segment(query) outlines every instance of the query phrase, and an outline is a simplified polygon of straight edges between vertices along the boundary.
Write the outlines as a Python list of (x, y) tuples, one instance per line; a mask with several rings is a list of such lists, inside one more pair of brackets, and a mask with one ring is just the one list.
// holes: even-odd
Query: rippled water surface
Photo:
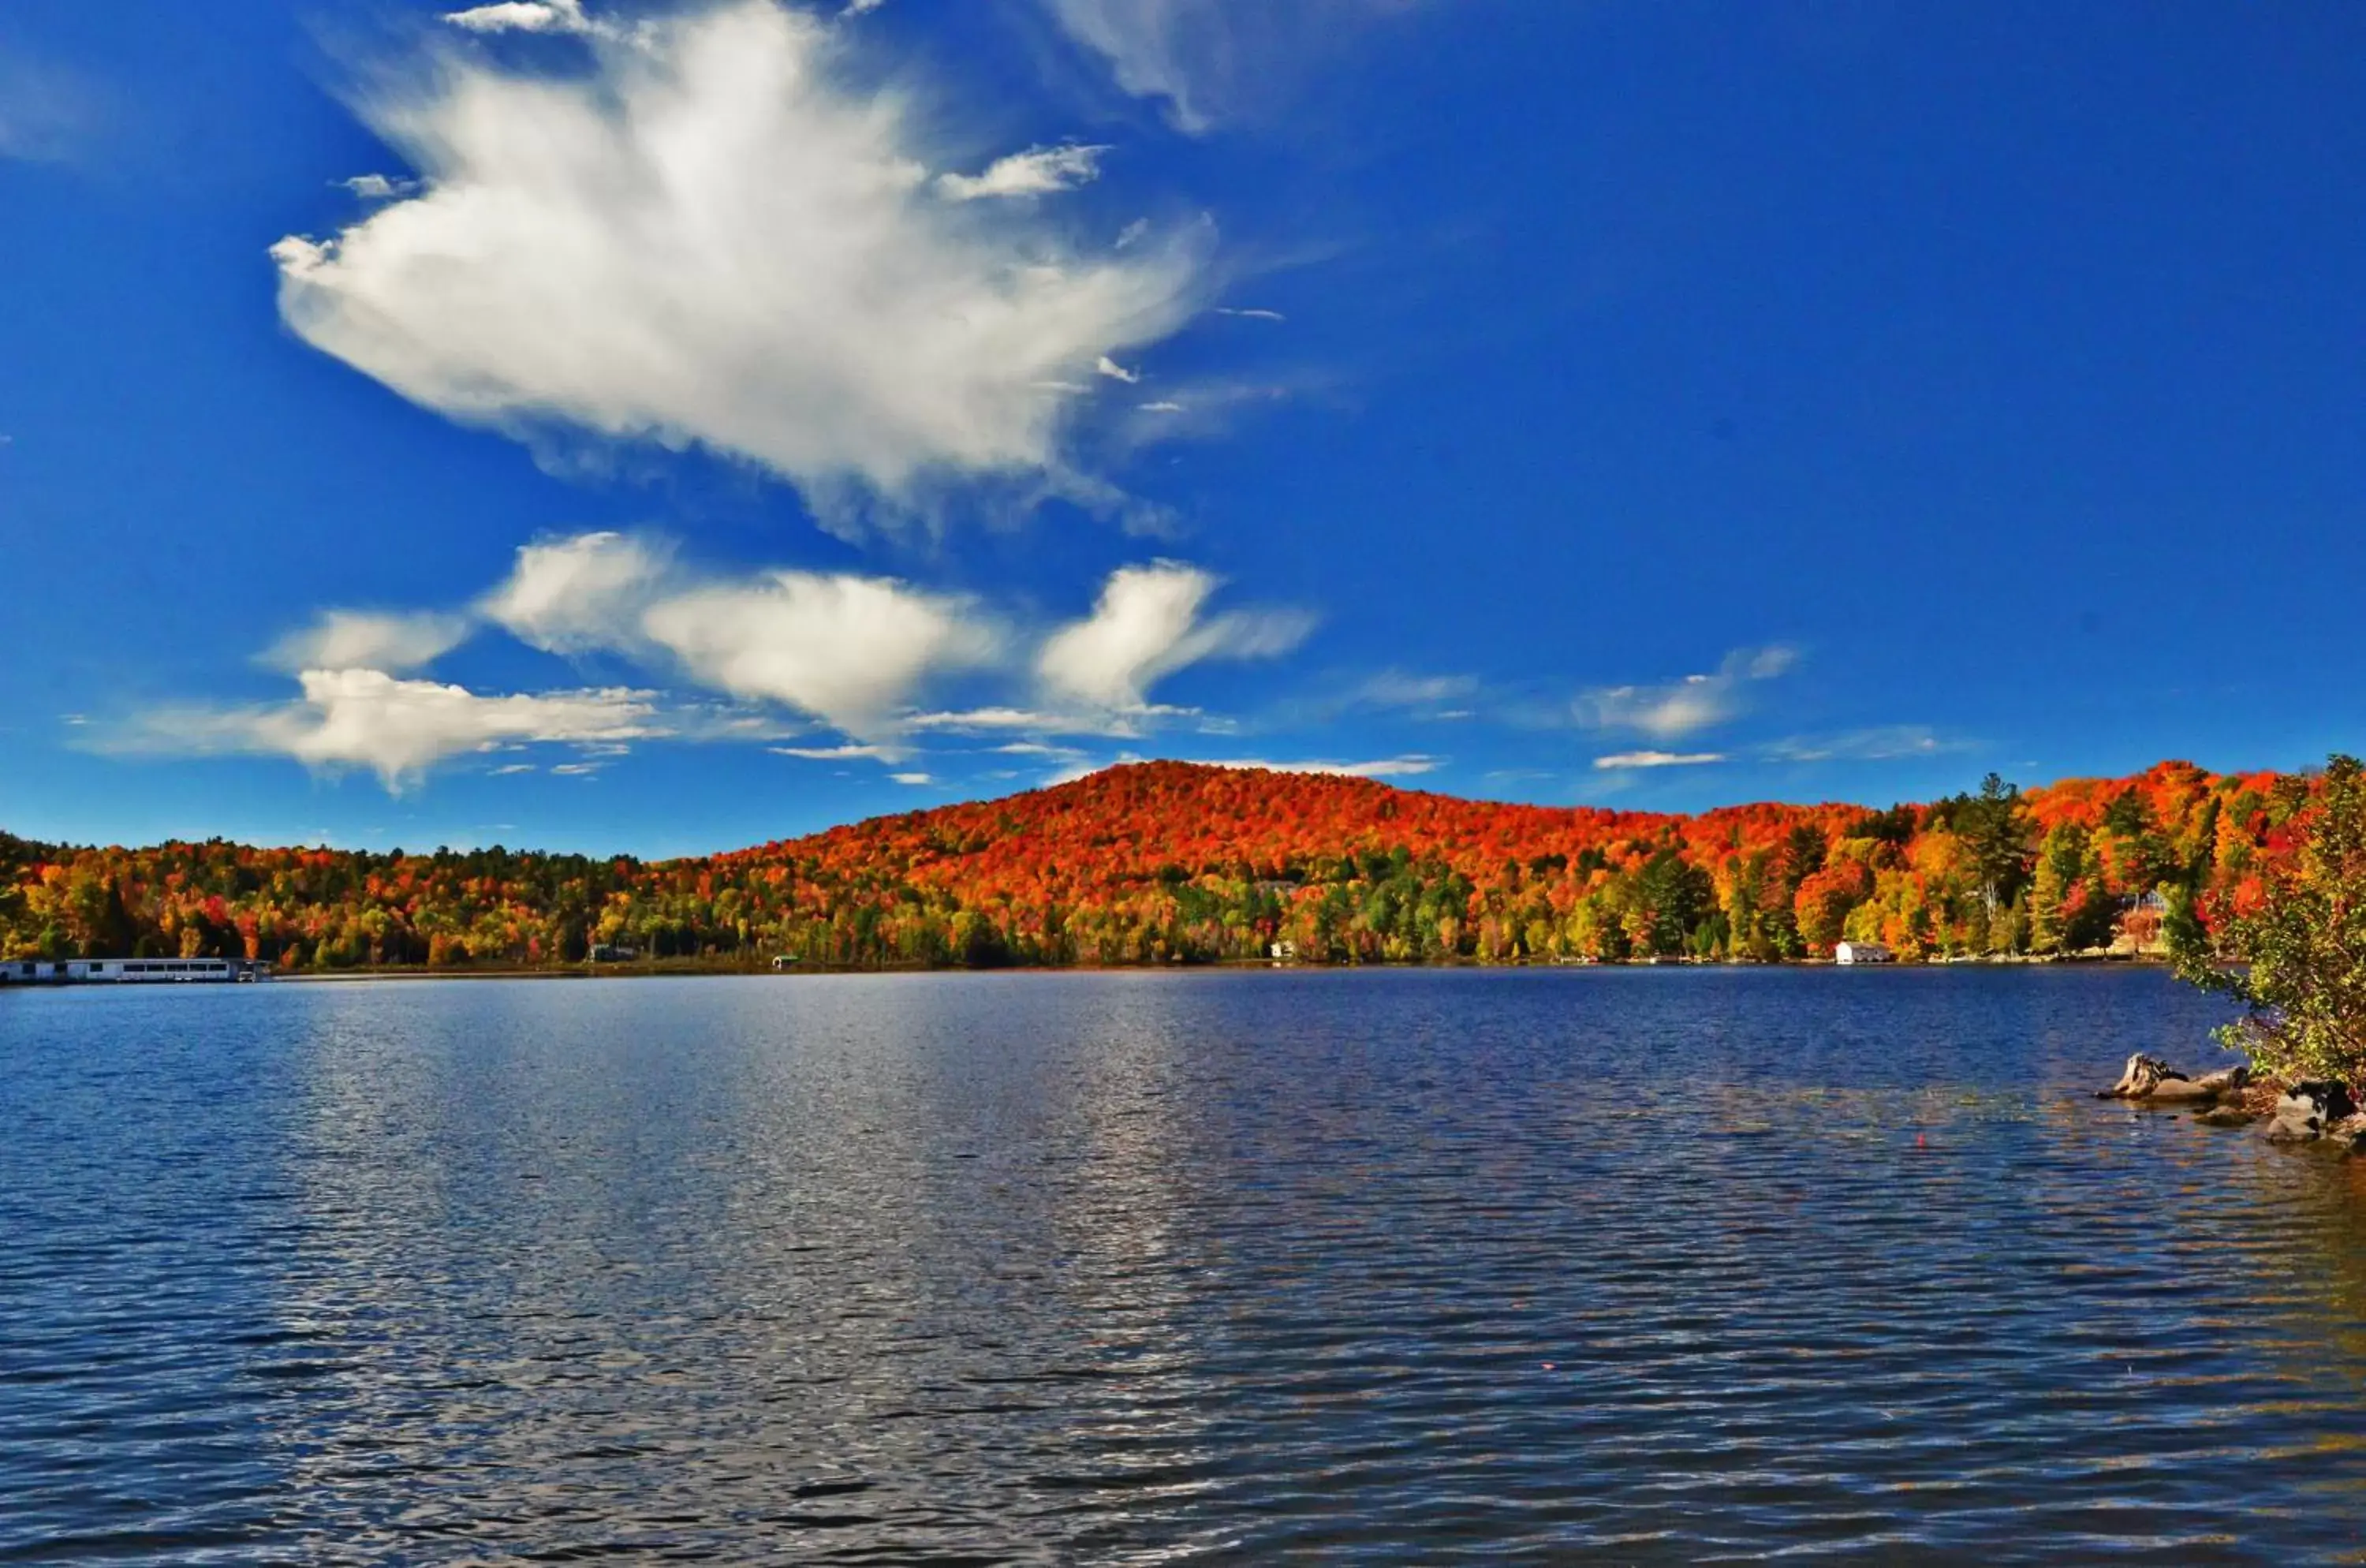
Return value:
[(2366, 1167), (2083, 1098), (2140, 1046), (2203, 1063), (2217, 1005), (2134, 971), (1651, 972), (1034, 976), (262, 987), (0, 994), (0, 1561), (435, 1562), (591, 1557), (902, 1562), (1340, 1560), (1698, 1562), (1785, 1553), (1869, 1562), (2366, 1562)]

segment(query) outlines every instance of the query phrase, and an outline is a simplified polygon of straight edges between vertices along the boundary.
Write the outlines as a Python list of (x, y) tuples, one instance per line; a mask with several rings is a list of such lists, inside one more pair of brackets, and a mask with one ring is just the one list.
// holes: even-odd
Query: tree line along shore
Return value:
[(1065, 966), (1260, 961), (1280, 948), (1301, 963), (1786, 962), (1824, 959), (1842, 942), (1878, 943), (1900, 962), (2165, 953), (2178, 936), (2205, 944), (2220, 912), (2254, 903), (2316, 788), (2310, 774), (2223, 774), (2168, 761), (2129, 779), (2067, 781), (2024, 792), (1996, 778), (1947, 800), (1890, 807), (1749, 805), (1689, 816), (1481, 803), (1353, 779), (1165, 763), (1133, 764), (1006, 799), (888, 817), (727, 854), (659, 862), (491, 849), (387, 852), (178, 842), (137, 849), (47, 845), (0, 835), (0, 957), (223, 956), (301, 971), (575, 967), (603, 954), (685, 967), (756, 968), (782, 957), (813, 967)]

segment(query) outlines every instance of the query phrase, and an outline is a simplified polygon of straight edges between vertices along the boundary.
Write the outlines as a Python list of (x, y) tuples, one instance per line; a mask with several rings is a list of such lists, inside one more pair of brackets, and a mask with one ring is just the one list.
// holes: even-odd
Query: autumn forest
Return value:
[(559, 968), (593, 957), (761, 969), (778, 956), (831, 968), (1107, 964), (1256, 960), (1282, 942), (1299, 961), (1331, 964), (1808, 960), (1845, 941), (1881, 942), (1906, 962), (1977, 955), (2154, 953), (2181, 921), (2195, 933), (2253, 894), (2315, 787), (2308, 775), (2220, 774), (2169, 761), (2131, 779), (2067, 781), (2024, 792), (1996, 778), (1947, 800), (1892, 807), (1749, 805), (1688, 816), (1482, 803), (1359, 780), (1153, 761), (1003, 799), (890, 817), (713, 857), (651, 863), (492, 849), (388, 853), (183, 841), (144, 849), (63, 848), (0, 835), (0, 957), (224, 956), (316, 971), (373, 966)]

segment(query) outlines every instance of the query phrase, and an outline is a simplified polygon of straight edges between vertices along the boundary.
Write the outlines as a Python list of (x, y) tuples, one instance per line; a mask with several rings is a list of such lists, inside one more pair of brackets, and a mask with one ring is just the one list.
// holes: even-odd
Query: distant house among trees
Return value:
[(1889, 948), (1880, 942), (1843, 941), (1834, 947), (1834, 962), (1841, 964), (1869, 964), (1892, 963), (1895, 959)]
[(2156, 889), (2129, 899), (2116, 924), (2113, 950), (2138, 954), (2167, 952), (2166, 923), (2169, 908), (2167, 898)]

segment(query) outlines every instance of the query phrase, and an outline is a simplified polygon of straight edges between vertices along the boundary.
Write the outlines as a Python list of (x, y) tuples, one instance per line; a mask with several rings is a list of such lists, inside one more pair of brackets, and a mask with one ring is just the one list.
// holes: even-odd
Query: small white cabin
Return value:
[(1272, 942), (1269, 947), (1269, 956), (1275, 964), (1284, 964), (1295, 962), (1298, 953), (1294, 942), (1284, 940)]
[(1894, 954), (1884, 945), (1878, 942), (1843, 942), (1836, 945), (1834, 952), (1834, 963), (1842, 964), (1888, 964), (1894, 962)]

